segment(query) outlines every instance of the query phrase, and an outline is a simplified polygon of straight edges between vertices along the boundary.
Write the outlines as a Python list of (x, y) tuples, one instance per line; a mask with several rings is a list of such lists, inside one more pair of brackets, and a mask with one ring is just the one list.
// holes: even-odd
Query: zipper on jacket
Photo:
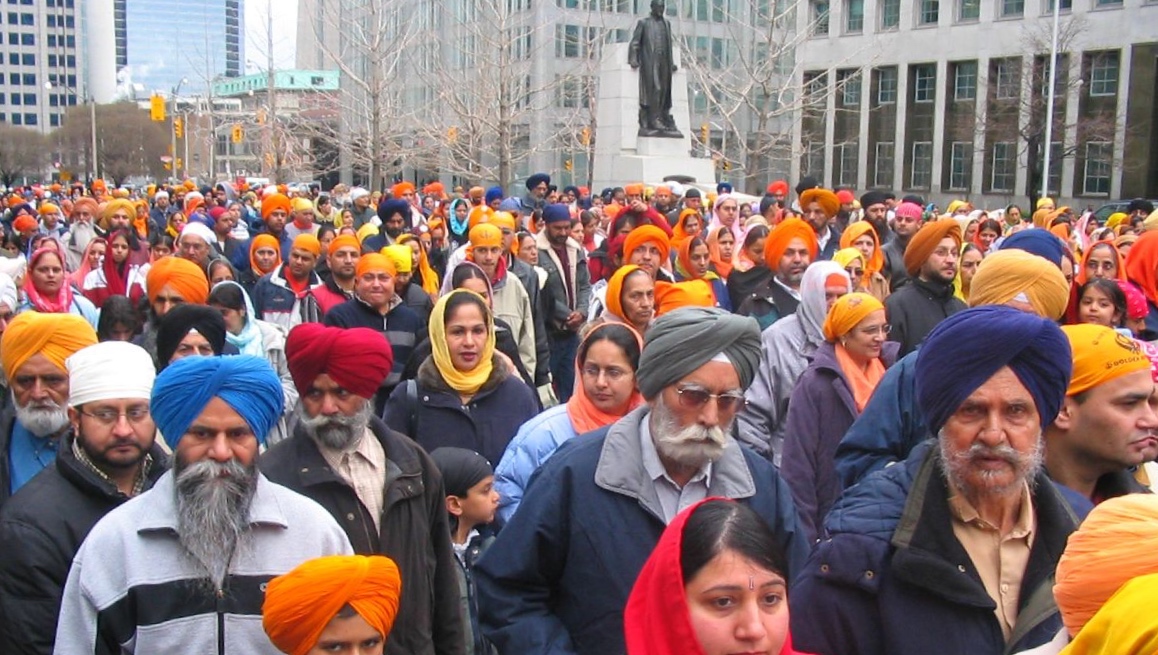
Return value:
[(215, 600), (217, 619), (217, 649), (218, 655), (226, 655), (225, 646), (225, 639), (224, 632), (225, 626), (223, 606), (224, 590), (220, 588), (215, 593)]

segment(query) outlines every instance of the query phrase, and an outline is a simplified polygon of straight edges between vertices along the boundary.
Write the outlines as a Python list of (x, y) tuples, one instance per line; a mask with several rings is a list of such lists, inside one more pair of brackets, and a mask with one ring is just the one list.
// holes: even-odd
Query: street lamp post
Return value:
[[(97, 179), (99, 176), (99, 160), (97, 153), (96, 114), (95, 110), (96, 104), (95, 99), (89, 98), (86, 94), (83, 101), (89, 105), (90, 113), (90, 136), (91, 160), (88, 162), (90, 181)], [(70, 87), (61, 85), (55, 85), (50, 81), (44, 83), (44, 88), (50, 91), (56, 88), (62, 89), (67, 93), (75, 95), (82, 95)]]

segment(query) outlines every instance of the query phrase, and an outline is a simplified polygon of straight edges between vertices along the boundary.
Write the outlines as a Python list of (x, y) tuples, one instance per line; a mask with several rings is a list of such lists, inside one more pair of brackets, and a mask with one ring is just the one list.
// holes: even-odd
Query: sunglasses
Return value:
[(849, 275), (854, 277), (862, 275), (864, 271), (860, 268), (849, 268), (845, 270)]
[(700, 409), (713, 399), (716, 401), (718, 411), (725, 413), (735, 411), (747, 403), (742, 393), (732, 392), (720, 394), (713, 394), (703, 389), (695, 387), (679, 387), (677, 391), (680, 406), (686, 409)]

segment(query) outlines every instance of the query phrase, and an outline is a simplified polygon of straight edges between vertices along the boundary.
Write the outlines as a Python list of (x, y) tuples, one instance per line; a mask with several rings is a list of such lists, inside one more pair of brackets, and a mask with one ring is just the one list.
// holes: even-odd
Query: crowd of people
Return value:
[(1158, 497), (1158, 230), (1158, 211), (1140, 199), (1104, 222), (1043, 198), (1032, 208), (979, 209), (962, 199), (940, 209), (921, 198), (774, 181), (760, 197), (673, 183), (559, 189), (536, 173), (521, 192), (401, 182), (388, 189), (173, 184), (136, 189), (53, 185), (13, 189), (0, 216), (0, 553), (0, 653), (344, 653), (406, 655), (708, 655), (1147, 654), (1158, 653), (1158, 626), (1148, 603), (1158, 595)]

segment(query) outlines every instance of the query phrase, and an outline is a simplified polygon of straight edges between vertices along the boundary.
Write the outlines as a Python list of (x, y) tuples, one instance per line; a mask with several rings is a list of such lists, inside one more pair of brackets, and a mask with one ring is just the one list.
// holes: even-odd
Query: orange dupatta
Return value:
[[(583, 386), (581, 366), (577, 357), (575, 364), (576, 373), (573, 394), (566, 404), (566, 411), (577, 434), (584, 434), (608, 425), (620, 419), (624, 415), (641, 405), (644, 400), (638, 389), (634, 390), (623, 413), (618, 415), (606, 413), (596, 407), (587, 395)], [(630, 330), (642, 349), (642, 338), (630, 325), (615, 323), (603, 323), (593, 328), (584, 339), (585, 344), (597, 331), (616, 325), (620, 325)]]
[(886, 372), (885, 366), (879, 357), (871, 360), (866, 370), (856, 363), (843, 345), (836, 343), (835, 348), (836, 359), (851, 388), (858, 414), (863, 412), (874, 391)]

